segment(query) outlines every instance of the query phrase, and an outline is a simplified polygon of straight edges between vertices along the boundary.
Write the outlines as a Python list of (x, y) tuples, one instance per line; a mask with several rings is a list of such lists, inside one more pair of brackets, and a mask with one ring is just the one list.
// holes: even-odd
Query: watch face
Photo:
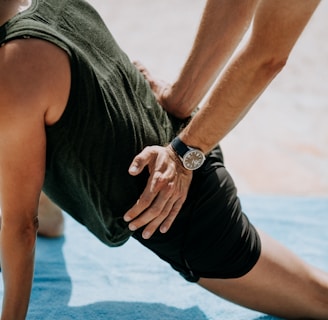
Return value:
[(195, 170), (202, 166), (205, 160), (205, 158), (204, 154), (200, 151), (196, 149), (195, 150), (191, 150), (186, 153), (183, 158), (183, 164), (185, 168), (191, 170)]

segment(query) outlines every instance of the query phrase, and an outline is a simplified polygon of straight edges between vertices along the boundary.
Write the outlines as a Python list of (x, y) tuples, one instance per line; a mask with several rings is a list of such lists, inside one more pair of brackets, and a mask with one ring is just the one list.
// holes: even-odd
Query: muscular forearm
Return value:
[(249, 109), (259, 95), (270, 82), (279, 69), (272, 68), (269, 72), (264, 65), (255, 66), (249, 63), (244, 64), (243, 62), (248, 57), (238, 57), (236, 61), (232, 63), (229, 69), (222, 77), (210, 96), (206, 101), (189, 125), (181, 134), (181, 138), (186, 144), (200, 148), (205, 152), (207, 152), (230, 131)]
[(33, 277), (34, 256), (36, 233), (33, 226), (30, 230), (25, 230), (25, 232), (15, 232), (14, 230), (3, 225), (1, 231), (1, 252), (2, 270), (4, 282), (4, 293), (1, 320), (9, 320), (14, 319), (16, 320), (25, 319), (28, 307)]
[(231, 62), (222, 75), (211, 94), (202, 107), (200, 111), (185, 130), (181, 134), (181, 139), (189, 145), (198, 147), (207, 152), (230, 131), (249, 109), (258, 97), (284, 65), (295, 43), (319, 2), (315, 0), (310, 0), (306, 2), (300, 2), (296, 0), (291, 0), (287, 2), (283, 0), (266, 0), (259, 3), (255, 16), (252, 34), (248, 43), (235, 59)]
[(168, 104), (174, 108), (173, 113), (179, 117), (183, 118), (189, 116), (208, 90), (240, 41), (251, 20), (254, 9), (258, 0), (208, 0), (203, 15), (192, 50), (176, 82), (173, 84), (171, 92), (167, 99)]

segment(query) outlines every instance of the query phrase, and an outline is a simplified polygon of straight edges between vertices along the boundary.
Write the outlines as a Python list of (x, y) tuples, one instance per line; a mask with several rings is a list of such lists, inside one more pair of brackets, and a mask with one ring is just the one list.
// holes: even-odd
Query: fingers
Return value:
[(150, 72), (145, 66), (144, 64), (143, 64), (139, 61), (133, 61), (133, 63), (138, 70), (144, 77), (149, 83), (153, 91), (154, 90), (156, 93), (159, 88), (169, 85), (165, 81), (154, 78)]
[(138, 155), (134, 158), (129, 169), (130, 174), (135, 175), (141, 172), (147, 165), (149, 170), (150, 174), (146, 187), (138, 200), (132, 208), (126, 212), (123, 218), (127, 222), (129, 222), (129, 230), (134, 231), (145, 226), (142, 236), (146, 239), (150, 238), (158, 228), (163, 234), (168, 231), (179, 212), (186, 198), (192, 177), (192, 172), (183, 168), (173, 152), (168, 148), (156, 146), (146, 148)]
[(133, 63), (139, 71), (145, 78), (150, 84), (155, 82), (153, 78), (147, 68), (139, 61), (133, 61)]
[[(138, 215), (129, 225), (129, 230), (134, 231), (141, 227), (146, 226), (142, 234), (143, 238), (147, 239), (151, 237), (158, 228), (163, 233), (167, 232), (171, 226), (179, 212), (184, 202), (185, 198), (182, 192), (174, 193), (175, 189), (174, 183), (170, 183), (167, 187), (162, 190), (155, 199), (149, 206), (146, 205), (147, 209), (142, 212), (142, 214)], [(137, 206), (142, 202), (141, 198), (136, 205)], [(136, 209), (140, 211), (140, 208)]]
[(178, 214), (186, 198), (188, 188), (190, 183), (189, 179), (185, 181), (179, 181), (178, 177), (172, 182), (168, 183), (166, 187), (162, 188), (159, 192), (150, 190), (146, 188), (145, 190), (135, 205), (128, 211), (124, 217), (125, 221), (129, 222), (129, 230), (134, 231), (144, 226), (146, 226), (142, 234), (143, 238), (147, 239), (151, 237), (158, 228), (163, 233), (167, 233)]
[(181, 197), (176, 201), (172, 207), (170, 212), (163, 222), (160, 227), (160, 232), (165, 233), (169, 230), (174, 221), (181, 209), (184, 202), (186, 198), (184, 195), (183, 197)]
[(129, 229), (135, 230), (141, 227), (146, 226), (144, 230), (142, 236), (146, 239), (150, 238), (153, 234), (161, 225), (170, 213), (172, 207), (173, 207), (175, 199), (172, 196), (173, 189), (172, 185), (169, 185), (161, 191), (151, 205), (140, 215), (129, 224)]
[(149, 71), (142, 63), (138, 61), (134, 61), (133, 63), (139, 71), (144, 77), (145, 79), (149, 84), (155, 96), (157, 101), (166, 109), (166, 97), (168, 93), (171, 89), (171, 85), (163, 80), (159, 80), (154, 78)]
[[(173, 194), (174, 190), (174, 181), (170, 181), (168, 177), (159, 177), (159, 173), (155, 173), (153, 177), (151, 175), (149, 178), (145, 189), (136, 203), (124, 216), (125, 221), (129, 222), (136, 218), (142, 214), (142, 219), (136, 220), (128, 226), (133, 231), (142, 226), (154, 218), (153, 214), (159, 215), (163, 211), (165, 204), (169, 201)], [(145, 214), (145, 212), (148, 208), (148, 215)]]
[(137, 175), (141, 172), (148, 163), (150, 159), (150, 156), (148, 148), (146, 147), (145, 149), (134, 158), (128, 170), (131, 175)]
[(159, 94), (160, 82), (162, 81), (156, 80), (155, 80), (146, 67), (139, 61), (134, 61), (133, 63), (139, 71), (144, 77), (146, 81), (150, 84), (151, 89), (154, 91), (155, 95)]
[(151, 146), (153, 147), (145, 147), (133, 160), (129, 168), (129, 173), (132, 175), (137, 175), (142, 172), (145, 167), (149, 165), (149, 169), (151, 176), (153, 186), (158, 184), (161, 185), (165, 185), (169, 182), (173, 180), (174, 176), (176, 173), (175, 166), (169, 162), (169, 154), (161, 152), (164, 147)]

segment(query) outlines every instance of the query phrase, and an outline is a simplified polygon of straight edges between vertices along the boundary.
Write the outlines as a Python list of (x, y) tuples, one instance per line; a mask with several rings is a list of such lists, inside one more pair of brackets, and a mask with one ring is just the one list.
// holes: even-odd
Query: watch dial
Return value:
[(184, 157), (184, 165), (187, 169), (192, 170), (198, 169), (203, 163), (205, 159), (205, 158), (203, 154), (197, 150), (192, 150), (188, 152), (187, 152)]

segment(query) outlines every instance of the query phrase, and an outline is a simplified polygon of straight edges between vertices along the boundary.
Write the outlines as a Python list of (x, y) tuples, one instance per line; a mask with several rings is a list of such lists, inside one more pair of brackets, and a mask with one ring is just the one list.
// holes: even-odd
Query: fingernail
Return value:
[(147, 231), (142, 234), (142, 235), (144, 239), (149, 239), (150, 237), (150, 232), (147, 232)]
[(130, 231), (134, 231), (138, 229), (137, 228), (135, 225), (131, 224), (129, 224), (129, 229)]
[(131, 166), (129, 170), (131, 173), (136, 173), (138, 171), (138, 167), (136, 166)]
[(160, 230), (161, 233), (166, 233), (168, 229), (165, 227), (161, 227)]

